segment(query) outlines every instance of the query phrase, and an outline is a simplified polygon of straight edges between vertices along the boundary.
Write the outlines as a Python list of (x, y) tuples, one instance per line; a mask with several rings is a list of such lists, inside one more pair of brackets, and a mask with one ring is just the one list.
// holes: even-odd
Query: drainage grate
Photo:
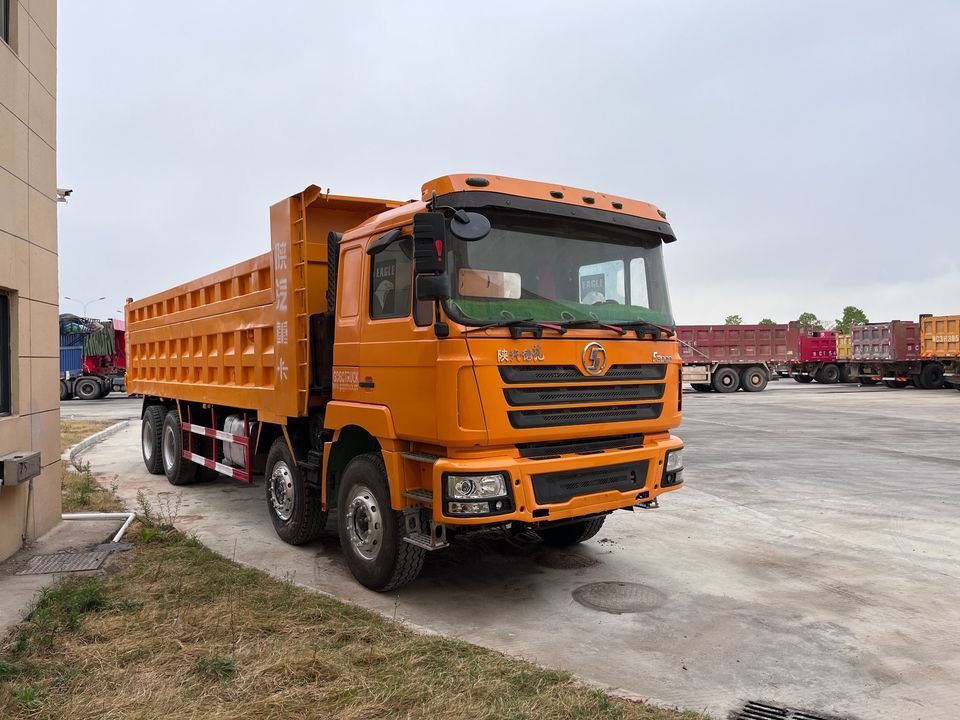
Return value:
[(738, 714), (734, 715), (733, 720), (842, 720), (833, 716), (825, 716), (791, 708), (777, 706), (766, 703), (754, 701), (749, 701)]
[(110, 553), (107, 549), (92, 552), (70, 553), (63, 553), (47, 555), (38, 555), (31, 558), (26, 567), (19, 571), (17, 575), (31, 575), (82, 571), (98, 569)]

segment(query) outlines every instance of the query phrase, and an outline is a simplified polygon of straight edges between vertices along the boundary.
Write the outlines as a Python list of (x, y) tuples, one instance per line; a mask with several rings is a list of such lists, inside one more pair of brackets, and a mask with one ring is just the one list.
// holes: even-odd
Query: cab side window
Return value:
[(408, 236), (391, 245), (372, 257), (370, 291), (370, 319), (380, 319), (406, 317), (410, 314), (411, 306), (412, 266), (412, 240)]

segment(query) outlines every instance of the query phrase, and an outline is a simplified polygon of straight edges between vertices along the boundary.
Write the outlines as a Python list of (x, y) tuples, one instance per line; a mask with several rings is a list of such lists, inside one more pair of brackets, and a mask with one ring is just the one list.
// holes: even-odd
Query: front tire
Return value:
[(342, 477), (338, 494), (339, 531), (341, 546), (352, 574), (364, 586), (379, 592), (388, 591), (412, 582), (420, 572), (425, 558), (426, 551), (403, 540), (404, 527), (402, 513), (395, 512), (391, 506), (388, 480), (382, 458), (378, 452), (356, 456), (347, 466)]
[(586, 520), (562, 525), (555, 527), (546, 527), (535, 530), (546, 545), (557, 547), (563, 547), (581, 543), (595, 536), (603, 526), (606, 515)]
[(145, 466), (150, 474), (159, 475), (164, 473), (162, 461), (161, 444), (163, 422), (166, 410), (163, 406), (154, 405), (147, 408), (143, 415), (141, 436), (142, 442), (142, 453)]
[(268, 455), (265, 473), (266, 499), (269, 512), (277, 535), (285, 542), (292, 545), (301, 545), (318, 537), (326, 523), (327, 513), (321, 509), (320, 490), (308, 487), (305, 474), (298, 466), (284, 437), (280, 436), (272, 444)]
[(98, 398), (102, 389), (102, 385), (97, 379), (86, 377), (76, 381), (74, 388), (74, 392), (79, 399), (86, 400), (93, 400)]
[(914, 384), (923, 389), (937, 389), (941, 388), (943, 384), (944, 372), (943, 366), (938, 363), (931, 363), (924, 366), (918, 376)]
[(163, 468), (165, 474), (171, 485), (178, 486), (190, 484), (196, 481), (198, 465), (182, 456), (182, 427), (176, 410), (167, 413), (163, 421), (163, 431), (160, 445)]
[(72, 395), (67, 384), (64, 380), (60, 380), (60, 400), (65, 401), (69, 399)]
[(750, 366), (742, 371), (740, 381), (740, 385), (743, 390), (747, 392), (759, 392), (764, 390), (768, 383), (768, 376), (765, 370), (759, 366)]

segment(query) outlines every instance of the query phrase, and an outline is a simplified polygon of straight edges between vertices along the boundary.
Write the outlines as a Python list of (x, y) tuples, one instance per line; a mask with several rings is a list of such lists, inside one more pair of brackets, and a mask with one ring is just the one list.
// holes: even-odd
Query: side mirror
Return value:
[(424, 301), (445, 300), (451, 296), (451, 285), (449, 276), (445, 273), (433, 275), (416, 275), (414, 280), (415, 284), (415, 296), (418, 301)]
[(444, 220), (443, 212), (421, 212), (414, 216), (413, 230), (414, 246), (414, 270), (416, 275), (426, 274), (441, 273), (445, 271)]

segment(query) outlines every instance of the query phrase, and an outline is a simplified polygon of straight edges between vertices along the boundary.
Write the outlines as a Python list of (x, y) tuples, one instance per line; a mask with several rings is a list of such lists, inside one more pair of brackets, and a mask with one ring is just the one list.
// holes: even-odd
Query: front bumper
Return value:
[[(619, 450), (615, 449), (587, 454), (571, 454), (541, 459), (520, 457), (516, 455), (493, 455), (477, 458), (439, 458), (432, 467), (433, 520), (439, 524), (452, 525), (487, 525), (511, 522), (530, 523), (549, 522), (597, 514), (633, 506), (640, 500), (647, 503), (662, 493), (682, 487), (682, 481), (667, 488), (661, 486), (666, 452), (684, 447), (680, 438), (665, 434), (658, 439), (646, 438), (642, 447)], [(500, 472), (506, 474), (512, 495), (512, 510), (494, 515), (474, 516), (450, 515), (443, 491), (444, 477), (449, 474), (464, 475)], [(538, 502), (533, 477), (558, 474), (575, 474), (580, 469), (586, 479), (597, 471), (610, 466), (636, 466), (645, 462), (645, 479), (638, 479), (637, 485), (627, 490), (604, 490), (579, 494), (559, 502), (543, 502), (542, 483)]]

